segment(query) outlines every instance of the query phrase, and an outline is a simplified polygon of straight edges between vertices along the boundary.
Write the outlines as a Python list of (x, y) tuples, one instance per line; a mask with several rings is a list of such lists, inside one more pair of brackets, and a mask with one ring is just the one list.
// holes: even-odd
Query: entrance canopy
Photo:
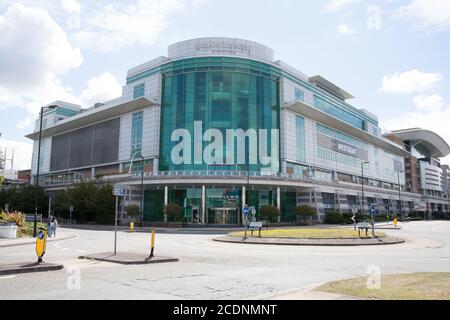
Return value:
[(437, 158), (445, 157), (450, 154), (450, 147), (446, 141), (442, 137), (435, 133), (431, 131), (418, 128), (410, 128), (412, 129), (407, 129), (392, 131), (392, 135), (393, 134), (402, 140), (411, 142), (411, 146), (414, 146), (415, 149), (421, 153), (430, 157)]

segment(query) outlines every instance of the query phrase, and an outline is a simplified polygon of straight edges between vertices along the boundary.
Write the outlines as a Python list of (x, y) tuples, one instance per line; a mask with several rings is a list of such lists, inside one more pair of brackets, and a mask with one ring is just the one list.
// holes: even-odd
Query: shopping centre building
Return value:
[[(433, 132), (417, 129), (396, 131), (383, 135), (375, 115), (364, 109), (357, 109), (346, 102), (354, 96), (322, 76), (308, 76), (274, 57), (273, 50), (256, 42), (229, 38), (201, 38), (179, 42), (169, 46), (167, 57), (162, 56), (129, 70), (121, 97), (86, 108), (61, 101), (50, 104), (44, 113), (39, 166), (39, 182), (52, 195), (82, 180), (102, 181), (124, 186), (127, 192), (120, 204), (120, 211), (123, 216), (129, 204), (140, 204), (144, 193), (144, 219), (148, 221), (162, 221), (164, 204), (177, 203), (183, 207), (186, 221), (195, 224), (242, 224), (241, 209), (246, 203), (257, 215), (262, 205), (275, 205), (281, 210), (281, 222), (295, 221), (295, 206), (309, 204), (317, 209), (317, 219), (322, 220), (329, 211), (349, 212), (352, 207), (367, 212), (372, 207), (384, 214), (386, 208), (400, 208), (404, 214), (420, 210), (450, 211), (439, 158), (450, 154), (450, 148), (444, 140)], [(34, 141), (32, 172), (35, 180), (38, 158), (39, 120), (35, 132), (26, 136)]]

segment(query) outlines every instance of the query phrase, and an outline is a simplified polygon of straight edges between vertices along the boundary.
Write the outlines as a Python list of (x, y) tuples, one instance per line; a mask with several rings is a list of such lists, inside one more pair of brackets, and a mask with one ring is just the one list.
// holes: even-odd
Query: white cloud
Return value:
[(429, 112), (437, 112), (441, 110), (444, 104), (444, 100), (443, 99), (440, 95), (434, 94), (432, 95), (419, 95), (414, 97), (413, 99), (413, 103), (418, 111)]
[(347, 25), (338, 25), (337, 29), (338, 33), (343, 34), (354, 34), (355, 32), (356, 31), (352, 29)]
[(82, 104), (86, 106), (91, 106), (98, 102), (102, 102), (116, 98), (120, 96), (122, 91), (122, 86), (111, 73), (104, 73), (96, 77), (91, 78), (87, 83), (87, 89), (83, 90), (79, 98)]
[(414, 0), (409, 4), (398, 9), (394, 12), (394, 16), (399, 17), (403, 19), (412, 21), (415, 27), (421, 29), (446, 29), (450, 27), (450, 1), (446, 0)]
[(360, 0), (330, 0), (325, 6), (325, 10), (328, 11), (333, 12), (340, 11), (349, 6), (358, 3), (362, 1)]
[(441, 80), (443, 76), (439, 73), (427, 73), (421, 72), (417, 70), (412, 70), (401, 73), (396, 73), (392, 75), (388, 75), (383, 77), (383, 82), (382, 86), (379, 90), (379, 92), (406, 93), (422, 92), (434, 88)]
[(77, 14), (81, 13), (81, 7), (79, 3), (75, 0), (61, 0), (61, 4), (64, 10), (68, 13)]
[[(12, 154), (12, 150), (14, 149), (14, 169), (18, 170), (29, 169), (31, 168), (32, 144), (31, 142), (29, 143), (14, 141), (15, 140), (0, 139), (0, 147), (4, 153), (6, 146), (7, 150), (7, 157), (10, 158)], [(6, 164), (6, 169), (10, 169), (10, 163), (9, 160)]]
[(26, 117), (17, 123), (16, 127), (21, 130), (26, 129), (30, 127), (32, 123), (32, 117), (30, 116), (28, 116)]
[(5, 13), (0, 16), (0, 33), (2, 37), (0, 44), (0, 101), (4, 107), (25, 107), (29, 112), (37, 115), (39, 106), (46, 104), (50, 101), (58, 99), (73, 99), (74, 97), (70, 89), (62, 86), (59, 76), (72, 69), (79, 67), (84, 60), (79, 49), (73, 47), (68, 40), (66, 33), (49, 15), (46, 11), (40, 9), (26, 7), (21, 4), (15, 4), (7, 9)]
[[(437, 111), (422, 112), (425, 110), (417, 111), (403, 114), (396, 118), (383, 122), (380, 124), (383, 129), (387, 131), (418, 127), (430, 130), (437, 133), (448, 142), (450, 142), (450, 128), (449, 124), (450, 114), (450, 105), (444, 109)], [(450, 164), (450, 156), (444, 158), (444, 162)]]
[(154, 43), (158, 36), (168, 26), (168, 18), (173, 14), (181, 11), (188, 6), (197, 7), (205, 1), (193, 0), (139, 0), (135, 4), (129, 5), (121, 2), (110, 4), (96, 8), (92, 8), (83, 16), (80, 30), (74, 33), (74, 39), (81, 47), (88, 48), (95, 51), (112, 51), (135, 45), (150, 45)]

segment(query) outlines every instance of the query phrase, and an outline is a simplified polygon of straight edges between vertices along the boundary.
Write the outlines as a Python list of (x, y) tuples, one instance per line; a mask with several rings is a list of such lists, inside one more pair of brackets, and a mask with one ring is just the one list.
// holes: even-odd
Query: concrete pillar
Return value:
[[(164, 206), (165, 208), (168, 204), (168, 186), (165, 186), (164, 189)], [(167, 223), (167, 215), (168, 214), (164, 213), (164, 222)]]
[(95, 167), (92, 167), (91, 170), (91, 178), (95, 178)]
[(243, 213), (243, 210), (245, 206), (246, 202), (246, 188), (244, 185), (242, 188), (242, 203), (241, 212), (239, 214), (240, 219), (242, 223), (243, 226), (245, 222), (245, 221)]
[(201, 205), (202, 207), (202, 224), (206, 224), (206, 187), (204, 186), (202, 186), (202, 201)]
[(123, 173), (123, 163), (120, 163), (119, 166), (119, 173)]
[(157, 176), (159, 173), (159, 160), (160, 159), (156, 158), (154, 159), (153, 160), (153, 165), (152, 174), (153, 176)]
[[(277, 198), (276, 203), (277, 201), (277, 206), (278, 210), (281, 210), (281, 192), (280, 187), (277, 187)], [(281, 213), (279, 217), (278, 215), (278, 223), (280, 223), (281, 219)]]

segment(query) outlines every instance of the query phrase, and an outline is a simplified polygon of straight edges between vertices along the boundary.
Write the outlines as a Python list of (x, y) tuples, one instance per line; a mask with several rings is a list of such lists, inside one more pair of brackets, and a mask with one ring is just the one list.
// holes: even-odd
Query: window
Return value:
[(297, 88), (295, 88), (295, 100), (298, 101), (304, 101), (304, 92), (301, 90)]
[(296, 116), (296, 151), (297, 149), (296, 160), (299, 161), (305, 161), (305, 123), (304, 118), (300, 117), (301, 116)]
[(132, 127), (131, 148), (131, 157), (137, 152), (141, 152), (142, 150), (142, 140), (143, 118), (143, 112), (141, 111), (139, 112), (133, 113), (132, 120)]
[(133, 98), (136, 99), (140, 97), (144, 96), (145, 92), (145, 83), (144, 83), (134, 86), (134, 89)]

